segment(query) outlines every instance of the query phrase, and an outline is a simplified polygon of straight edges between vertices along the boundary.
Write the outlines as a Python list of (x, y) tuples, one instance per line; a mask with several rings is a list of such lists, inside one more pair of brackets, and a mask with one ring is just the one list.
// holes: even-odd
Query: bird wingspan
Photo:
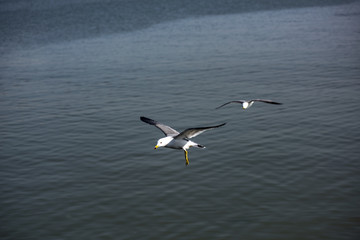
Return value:
[(167, 136), (174, 136), (179, 135), (179, 132), (172, 128), (168, 126), (158, 122), (149, 118), (143, 117), (144, 116), (140, 117), (141, 121), (142, 121), (151, 125), (153, 125), (159, 129)]
[(242, 103), (245, 101), (241, 100), (236, 100), (234, 101), (230, 101), (223, 104), (216, 108), (217, 109), (221, 108), (222, 107), (231, 103)]
[(225, 125), (227, 123), (224, 123), (219, 125), (206, 127), (194, 128), (189, 128), (183, 131), (174, 138), (176, 139), (182, 139), (186, 138), (189, 139), (197, 136), (207, 130), (220, 127)]

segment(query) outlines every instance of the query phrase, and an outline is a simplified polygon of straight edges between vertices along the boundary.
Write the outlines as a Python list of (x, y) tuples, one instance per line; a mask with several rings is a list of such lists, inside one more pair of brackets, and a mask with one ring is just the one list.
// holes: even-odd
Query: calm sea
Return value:
[[(48, 1), (42, 0), (16, 1), (2, 0), (0, 6), (0, 239), (95, 239), (296, 239), (359, 239), (360, 235), (360, 94), (360, 1), (234, 1), (190, 1), (162, 0), (152, 1), (78, 0)], [(164, 135), (157, 129), (140, 121), (139, 116), (145, 116), (169, 125), (179, 131), (189, 128), (228, 123), (223, 127), (209, 131), (195, 138), (206, 149), (189, 149), (190, 166), (185, 167), (184, 152), (165, 148), (153, 150), (156, 140)], [(278, 106), (258, 102), (245, 111), (237, 103), (217, 110), (217, 106), (231, 100), (263, 98), (285, 103)]]

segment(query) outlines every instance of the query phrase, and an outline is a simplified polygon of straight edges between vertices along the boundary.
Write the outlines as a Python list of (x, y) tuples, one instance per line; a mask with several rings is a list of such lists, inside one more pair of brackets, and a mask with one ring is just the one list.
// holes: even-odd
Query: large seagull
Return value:
[(159, 147), (164, 147), (176, 149), (183, 149), (185, 155), (186, 165), (190, 164), (189, 163), (188, 155), (188, 151), (187, 151), (190, 147), (205, 148), (205, 147), (190, 140), (188, 140), (202, 133), (207, 130), (220, 127), (225, 125), (226, 123), (214, 126), (194, 128), (189, 128), (185, 130), (180, 133), (172, 128), (168, 126), (151, 119), (144, 117), (140, 117), (141, 121), (153, 125), (161, 130), (165, 134), (165, 138), (160, 138), (157, 142), (157, 144), (154, 149), (156, 149)]

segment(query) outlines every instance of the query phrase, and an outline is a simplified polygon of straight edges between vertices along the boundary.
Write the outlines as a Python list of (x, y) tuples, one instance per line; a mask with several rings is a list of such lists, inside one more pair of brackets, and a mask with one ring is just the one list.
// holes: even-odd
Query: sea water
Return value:
[[(153, 1), (36, 1), (1, 1), (0, 116), (0, 233), (1, 239), (355, 239), (360, 235), (359, 147), (360, 33), (360, 2), (330, 1), (300, 1), (296, 4), (289, 1), (244, 3), (239, 1)], [(203, 133), (192, 140), (207, 148), (189, 150), (190, 165), (185, 167), (184, 152), (165, 148), (153, 150), (157, 140), (164, 136), (159, 130), (140, 121), (139, 116), (146, 116), (168, 125), (179, 131), (192, 127), (210, 126), (226, 122), (226, 126)], [(244, 111), (238, 103), (214, 110), (226, 101), (255, 98), (271, 99), (284, 105), (256, 104)]]

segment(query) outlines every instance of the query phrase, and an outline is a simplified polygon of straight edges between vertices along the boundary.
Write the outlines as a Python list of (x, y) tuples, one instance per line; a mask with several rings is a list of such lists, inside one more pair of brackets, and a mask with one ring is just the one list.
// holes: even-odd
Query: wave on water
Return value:
[(157, 23), (190, 17), (230, 14), (246, 12), (291, 8), (332, 5), (349, 3), (355, 0), (304, 0), (300, 1), (282, 0), (273, 1), (263, 0), (242, 1), (234, 0), (201, 0), (197, 1), (185, 0), (156, 0), (152, 1), (142, 0), (133, 1), (125, 0), (118, 1), (112, 0), (70, 0), (58, 1), (36, 0), (22, 1), (24, 0), (6, 0), (0, 2), (0, 12), (1, 30), (0, 39), (2, 51), (11, 47), (39, 45), (44, 44), (86, 38), (96, 37), (106, 34), (110, 34), (146, 28)]

